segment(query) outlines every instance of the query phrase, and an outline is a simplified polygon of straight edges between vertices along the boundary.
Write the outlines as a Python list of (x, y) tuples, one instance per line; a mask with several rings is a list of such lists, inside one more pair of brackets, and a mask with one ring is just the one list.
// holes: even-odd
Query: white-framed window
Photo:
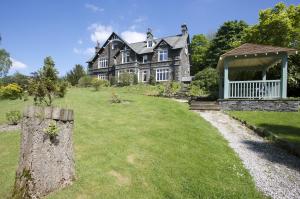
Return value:
[(147, 63), (148, 61), (148, 55), (143, 55), (143, 63)]
[(130, 62), (130, 52), (128, 51), (123, 51), (122, 54), (122, 63), (126, 63)]
[(142, 82), (147, 82), (148, 76), (147, 78), (148, 74), (147, 70), (143, 70), (145, 71), (142, 71)]
[(116, 44), (112, 42), (111, 47), (113, 51), (115, 48), (115, 46)]
[(167, 61), (168, 59), (168, 50), (159, 50), (158, 53), (158, 61)]
[(108, 66), (108, 59), (106, 58), (99, 58), (98, 61), (98, 68), (107, 68)]
[(98, 74), (98, 79), (105, 80), (107, 80), (108, 79), (106, 74)]
[(164, 69), (156, 69), (156, 81), (168, 81), (170, 76), (170, 69), (166, 68), (162, 68)]
[(147, 47), (150, 48), (153, 46), (153, 41), (147, 41)]

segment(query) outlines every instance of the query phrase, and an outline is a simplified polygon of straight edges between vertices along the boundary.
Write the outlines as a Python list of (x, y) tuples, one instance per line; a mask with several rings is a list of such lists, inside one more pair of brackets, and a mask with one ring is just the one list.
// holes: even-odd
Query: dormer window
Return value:
[(147, 41), (147, 47), (150, 48), (152, 47), (153, 43), (153, 41)]
[(147, 55), (143, 55), (143, 63), (147, 63), (148, 61), (148, 56)]

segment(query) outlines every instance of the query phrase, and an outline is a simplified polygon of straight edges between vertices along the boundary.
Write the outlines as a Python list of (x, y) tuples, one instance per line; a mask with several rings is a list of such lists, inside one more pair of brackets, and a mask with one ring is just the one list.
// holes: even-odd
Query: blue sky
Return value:
[[(43, 60), (46, 56), (52, 56), (61, 75), (63, 75), (68, 71), (76, 64), (81, 64), (86, 66), (86, 60), (93, 55), (95, 43), (98, 39), (102, 44), (111, 31), (115, 31), (125, 39), (129, 41), (137, 41), (143, 39), (145, 32), (148, 27), (152, 28), (155, 37), (161, 37), (180, 33), (180, 25), (184, 23), (188, 25), (189, 31), (191, 36), (198, 33), (209, 34), (215, 32), (220, 25), (225, 21), (232, 20), (243, 20), (250, 24), (256, 23), (258, 19), (258, 14), (259, 10), (272, 7), (280, 1), (269, 0), (265, 1), (259, 0), (189, 0), (182, 1), (168, 0), (63, 0), (2, 0), (0, 6), (0, 33), (2, 37), (0, 48), (4, 48), (9, 51), (14, 62), (14, 66), (10, 73), (17, 71), (25, 74), (29, 74), (42, 66)], [(282, 1), (289, 5), (299, 3), (299, 1), (294, 0)]]

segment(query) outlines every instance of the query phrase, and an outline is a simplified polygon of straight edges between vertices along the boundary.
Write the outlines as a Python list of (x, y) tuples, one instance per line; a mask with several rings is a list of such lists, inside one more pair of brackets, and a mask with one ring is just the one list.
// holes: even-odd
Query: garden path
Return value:
[(228, 115), (219, 111), (205, 111), (203, 112), (198, 112), (202, 117), (216, 127), (219, 131), (229, 143), (230, 147), (237, 153), (245, 166), (253, 177), (257, 188), (265, 194), (275, 199), (290, 198), (300, 199), (300, 158), (296, 157), (277, 147), (273, 144), (259, 136), (239, 122), (233, 119)]

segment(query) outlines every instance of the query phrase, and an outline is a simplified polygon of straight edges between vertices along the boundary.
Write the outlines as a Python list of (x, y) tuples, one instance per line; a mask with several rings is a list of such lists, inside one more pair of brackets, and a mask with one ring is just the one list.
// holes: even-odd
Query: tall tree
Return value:
[(80, 78), (86, 75), (86, 73), (83, 66), (79, 64), (76, 64), (74, 68), (69, 72), (66, 74), (66, 78), (69, 83), (73, 86), (77, 85)]
[(234, 20), (236, 21), (229, 21), (224, 23), (218, 30), (207, 51), (205, 65), (208, 66), (215, 68), (217, 65), (220, 55), (221, 55), (237, 46), (241, 44), (244, 33), (244, 31), (248, 26), (244, 21), (240, 21)]
[(4, 49), (0, 49), (0, 77), (6, 76), (8, 72), (12, 65), (12, 61), (11, 61), (9, 53)]
[(201, 34), (197, 34), (199, 35), (194, 35), (191, 42), (191, 52), (192, 50), (191, 59), (192, 65), (191, 70), (191, 74), (194, 75), (199, 71), (203, 69), (205, 66), (206, 53), (209, 46), (209, 42), (205, 35)]

